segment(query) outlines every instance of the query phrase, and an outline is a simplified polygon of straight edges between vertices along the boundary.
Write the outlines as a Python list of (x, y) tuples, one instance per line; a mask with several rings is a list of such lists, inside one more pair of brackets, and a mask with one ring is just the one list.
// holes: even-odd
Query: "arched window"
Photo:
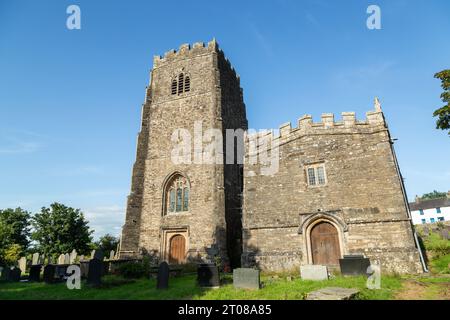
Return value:
[(178, 94), (179, 95), (185, 92), (189, 92), (190, 90), (190, 78), (189, 76), (182, 73), (181, 73), (173, 79), (171, 83), (171, 94), (174, 95)]
[(183, 175), (177, 174), (169, 180), (165, 188), (165, 214), (181, 212), (189, 210), (189, 182)]

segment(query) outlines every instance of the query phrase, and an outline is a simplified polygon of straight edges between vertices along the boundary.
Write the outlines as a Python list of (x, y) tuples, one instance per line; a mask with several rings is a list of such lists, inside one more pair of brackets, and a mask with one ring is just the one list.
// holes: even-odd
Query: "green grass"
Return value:
[(134, 299), (138, 300), (151, 299), (187, 299), (228, 300), (239, 299), (250, 300), (254, 299), (263, 300), (267, 299), (282, 300), (286, 299), (293, 300), (299, 300), (304, 299), (307, 293), (321, 288), (333, 286), (361, 289), (358, 299), (391, 299), (395, 291), (401, 288), (401, 279), (396, 277), (383, 277), (380, 290), (370, 290), (365, 287), (366, 277), (339, 277), (326, 281), (305, 281), (297, 278), (287, 282), (286, 278), (272, 279), (266, 276), (261, 277), (264, 285), (261, 290), (249, 290), (235, 289), (232, 284), (230, 275), (224, 277), (224, 283), (219, 289), (202, 289), (196, 286), (196, 275), (186, 275), (181, 277), (171, 278), (168, 290), (156, 290), (156, 280), (152, 279), (126, 280), (116, 276), (105, 276), (101, 288), (91, 288), (83, 282), (81, 290), (68, 290), (64, 283), (50, 285), (43, 283), (0, 283), (0, 300), (13, 299), (35, 299), (42, 300), (75, 299)]
[(450, 270), (449, 266), (450, 264), (450, 254), (446, 254), (446, 255), (441, 256), (432, 260), (430, 264), (433, 273), (442, 274), (450, 274)]

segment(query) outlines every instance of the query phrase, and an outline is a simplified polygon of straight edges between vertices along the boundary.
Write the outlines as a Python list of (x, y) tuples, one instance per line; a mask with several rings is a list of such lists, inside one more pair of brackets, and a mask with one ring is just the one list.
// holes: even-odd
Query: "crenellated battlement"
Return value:
[(262, 132), (254, 133), (246, 135), (248, 140), (255, 139), (255, 137), (265, 137), (271, 139), (279, 139), (285, 141), (304, 135), (319, 134), (350, 133), (356, 131), (358, 132), (365, 131), (372, 129), (387, 128), (387, 127), (384, 117), (378, 98), (375, 97), (374, 110), (366, 112), (366, 118), (363, 120), (357, 120), (355, 112), (341, 112), (342, 121), (335, 121), (334, 114), (330, 113), (323, 113), (319, 122), (314, 122), (311, 115), (305, 115), (298, 119), (296, 127), (292, 127), (291, 122), (287, 122), (279, 126), (279, 133), (276, 135), (273, 130), (269, 130)]
[(172, 49), (166, 52), (163, 56), (157, 55), (154, 56), (153, 61), (154, 69), (161, 65), (167, 62), (170, 62), (176, 59), (183, 58), (188, 58), (197, 55), (201, 54), (205, 54), (213, 52), (221, 52), (218, 45), (217, 41), (214, 39), (206, 44), (203, 42), (197, 42), (192, 45), (185, 43), (186, 44), (181, 44), (178, 50)]

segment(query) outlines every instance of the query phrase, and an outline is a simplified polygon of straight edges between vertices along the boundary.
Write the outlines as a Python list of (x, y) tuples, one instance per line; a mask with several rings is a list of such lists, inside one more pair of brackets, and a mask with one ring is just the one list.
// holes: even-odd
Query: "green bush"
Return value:
[(148, 271), (144, 263), (140, 262), (128, 262), (123, 264), (118, 267), (118, 273), (125, 278), (130, 279), (137, 279), (142, 278), (148, 275)]

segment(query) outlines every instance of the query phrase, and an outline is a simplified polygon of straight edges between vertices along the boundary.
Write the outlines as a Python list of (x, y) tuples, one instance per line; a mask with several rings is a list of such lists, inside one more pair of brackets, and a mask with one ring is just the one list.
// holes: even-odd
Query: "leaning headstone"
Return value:
[(101, 283), (101, 278), (103, 271), (103, 263), (101, 260), (97, 259), (92, 259), (89, 261), (88, 270), (88, 274), (87, 283), (94, 286), (99, 286)]
[(109, 260), (113, 260), (115, 256), (115, 254), (114, 250), (112, 250), (110, 251)]
[(164, 261), (159, 265), (157, 277), (157, 289), (168, 289), (169, 278), (170, 268), (169, 270), (169, 265)]
[(43, 279), (45, 283), (54, 283), (56, 279), (55, 280), (55, 276), (56, 266), (52, 264), (49, 264), (44, 267)]
[(38, 282), (40, 281), (41, 265), (32, 265), (30, 268), (29, 276), (28, 280), (31, 281)]
[(302, 265), (300, 268), (300, 274), (302, 279), (305, 280), (328, 280), (328, 271), (326, 266), (318, 265)]
[(18, 265), (22, 273), (25, 273), (26, 271), (26, 264), (27, 262), (26, 257), (21, 257), (18, 261)]
[(65, 256), (64, 254), (60, 254), (58, 258), (58, 264), (61, 265), (65, 264)]
[(200, 264), (198, 265), (197, 274), (197, 281), (200, 287), (210, 287), (214, 288), (220, 286), (220, 280), (218, 267), (214, 264)]
[(370, 265), (370, 261), (369, 258), (366, 258), (362, 255), (344, 255), (344, 259), (339, 259), (341, 274), (345, 276), (346, 275), (354, 276), (361, 275), (366, 275), (367, 273), (367, 269)]
[(9, 277), (8, 281), (16, 282), (20, 282), (21, 272), (20, 268), (16, 267), (15, 267), (11, 269), (9, 273)]
[(69, 263), (71, 264), (75, 263), (77, 257), (77, 253), (75, 249), (74, 248), (70, 254), (69, 259)]
[(70, 257), (69, 253), (66, 253), (64, 256), (64, 264), (70, 264)]
[(39, 253), (34, 253), (32, 256), (32, 265), (38, 265), (39, 263)]
[(233, 270), (233, 285), (235, 288), (252, 289), (259, 289), (260, 287), (260, 271), (255, 269), (247, 268), (238, 268)]

